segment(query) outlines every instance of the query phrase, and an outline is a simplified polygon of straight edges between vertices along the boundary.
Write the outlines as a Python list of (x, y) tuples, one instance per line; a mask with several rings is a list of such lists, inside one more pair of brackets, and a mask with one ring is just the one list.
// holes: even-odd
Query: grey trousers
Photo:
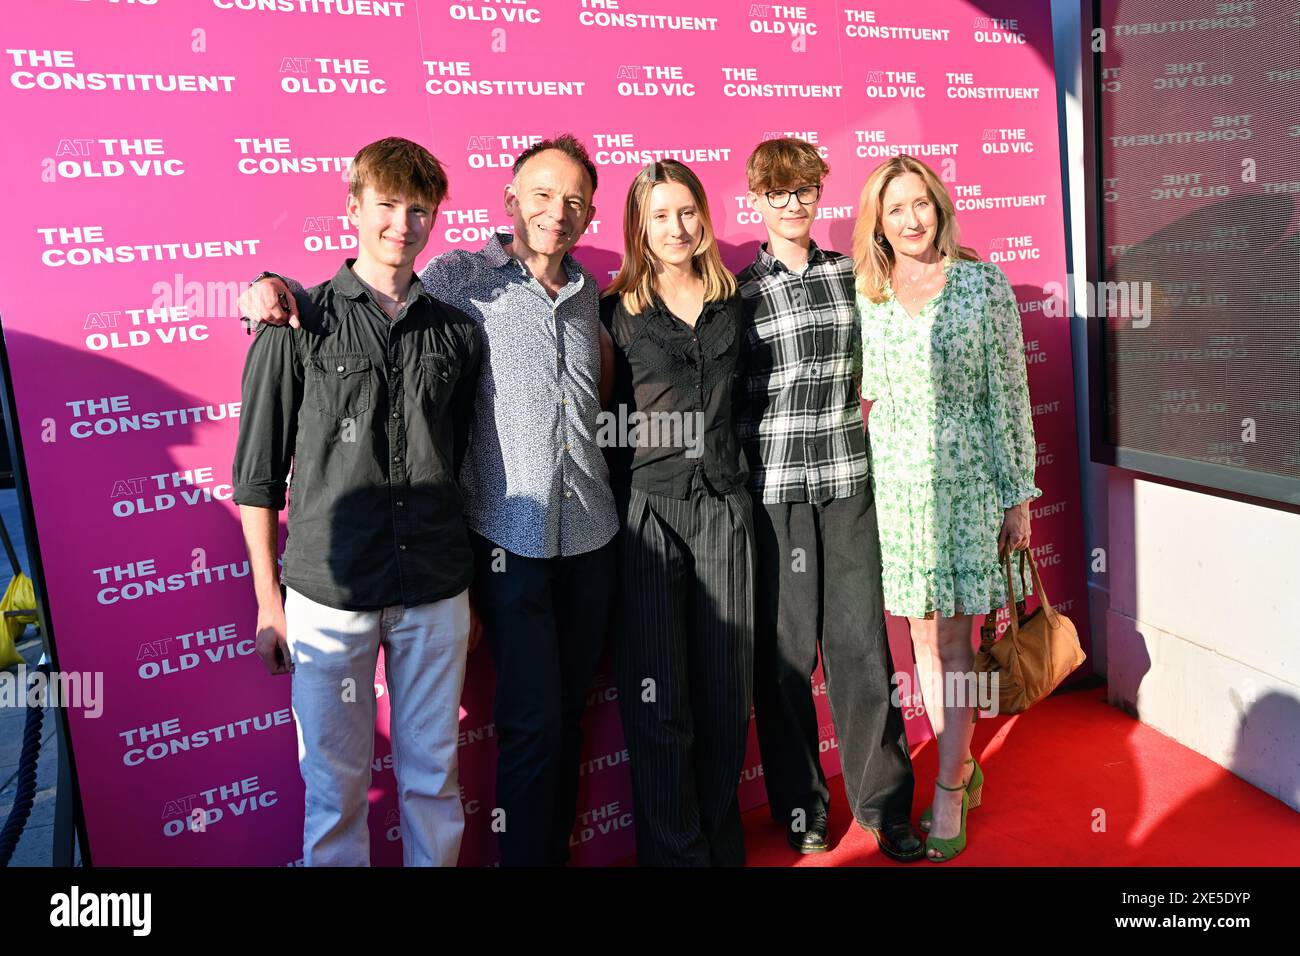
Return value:
[(307, 866), (368, 866), (370, 862), (369, 790), (375, 735), (376, 705), (375, 677), (378, 649), (384, 646), (386, 683), (390, 709), (390, 734), (398, 794), (404, 866), (456, 866), (464, 827), (458, 772), (459, 707), (464, 680), (470, 623), (468, 590), (448, 599), (409, 608), (394, 606), (378, 611), (346, 611), (322, 605), (286, 588), (285, 614), (290, 655), (295, 667), (290, 695), (297, 728), (300, 770), (305, 784), (304, 859)]

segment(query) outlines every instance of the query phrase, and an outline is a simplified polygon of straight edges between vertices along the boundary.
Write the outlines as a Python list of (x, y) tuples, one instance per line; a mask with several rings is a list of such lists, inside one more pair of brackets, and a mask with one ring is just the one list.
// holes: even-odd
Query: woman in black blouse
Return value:
[(732, 415), (732, 388), (740, 346), (740, 305), (735, 279), (721, 263), (701, 182), (684, 164), (667, 160), (643, 168), (629, 188), (624, 217), (625, 258), (601, 306), (615, 345), (614, 403), (597, 437), (611, 452), (611, 476), (623, 519), (620, 553), (622, 615), (614, 643), (621, 713), (633, 778), (638, 859), (642, 865), (741, 865), (745, 848), (736, 791), (745, 753), (751, 700), (753, 533), (745, 470)]

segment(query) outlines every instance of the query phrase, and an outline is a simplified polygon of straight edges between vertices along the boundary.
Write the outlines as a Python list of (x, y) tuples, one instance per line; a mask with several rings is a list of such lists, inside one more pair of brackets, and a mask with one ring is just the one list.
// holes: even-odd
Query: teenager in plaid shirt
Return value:
[(754, 694), (758, 735), (771, 812), (788, 830), (789, 845), (803, 854), (827, 850), (828, 787), (819, 760), (819, 734), (810, 681), (820, 650), (847, 794), (856, 821), (875, 836), (883, 853), (904, 862), (922, 858), (923, 845), (910, 824), (913, 778), (901, 711), (891, 701), (892, 662), (888, 648), (881, 588), (879, 542), (859, 395), (861, 350), (851, 258), (818, 247), (809, 236), (829, 168), (813, 146), (798, 139), (774, 139), (758, 145), (747, 161), (748, 201), (761, 214), (769, 239), (738, 278), (745, 305), (743, 378), (737, 381), (737, 426), (749, 468), (757, 550)]

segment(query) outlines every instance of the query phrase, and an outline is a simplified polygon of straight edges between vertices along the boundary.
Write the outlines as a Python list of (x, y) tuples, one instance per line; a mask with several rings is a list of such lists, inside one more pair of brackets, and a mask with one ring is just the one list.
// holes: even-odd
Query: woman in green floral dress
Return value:
[(999, 563), (999, 551), (1030, 546), (1029, 502), (1042, 494), (1034, 484), (1035, 446), (1019, 313), (1012, 288), (1002, 270), (959, 244), (954, 207), (946, 188), (928, 166), (907, 155), (879, 165), (864, 185), (853, 242), (863, 346), (862, 398), (874, 402), (869, 421), (872, 479), (880, 531), (884, 604), (891, 614), (908, 617), (922, 695), (938, 744), (940, 766), (933, 805), (921, 819), (922, 830), (928, 827), (927, 858), (949, 860), (966, 846), (966, 810), (980, 802), (984, 775), (969, 750), (976, 710), (961, 693), (974, 669), (973, 619), (1006, 604), (1006, 580)]

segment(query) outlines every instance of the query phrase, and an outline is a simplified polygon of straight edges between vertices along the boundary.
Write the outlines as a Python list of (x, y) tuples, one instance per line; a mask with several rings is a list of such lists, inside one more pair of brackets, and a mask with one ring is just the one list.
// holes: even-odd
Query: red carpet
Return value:
[[(1048, 699), (1027, 715), (980, 720), (971, 749), (987, 775), (982, 805), (969, 814), (967, 851), (943, 866), (1250, 866), (1293, 865), (1300, 857), (1300, 814), (1204, 757), (1106, 704), (1104, 688), (1065, 694)], [(841, 778), (831, 780), (830, 852), (803, 857), (787, 848), (783, 833), (762, 806), (744, 815), (750, 866), (899, 866), (878, 852), (874, 838), (856, 826), (846, 808)], [(913, 822), (930, 802), (938, 759), (934, 741), (927, 741), (912, 751), (917, 780)], [(933, 869), (936, 865), (923, 860), (906, 866)]]

